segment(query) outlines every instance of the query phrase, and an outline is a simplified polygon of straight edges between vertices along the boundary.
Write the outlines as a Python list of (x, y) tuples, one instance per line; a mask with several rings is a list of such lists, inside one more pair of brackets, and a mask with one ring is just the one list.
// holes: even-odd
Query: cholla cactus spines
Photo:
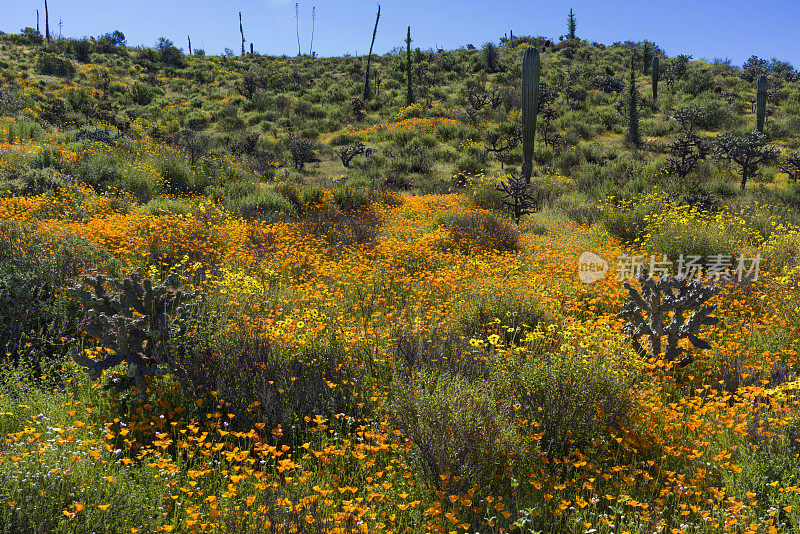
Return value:
[(766, 112), (767, 88), (767, 77), (763, 74), (758, 77), (757, 81), (756, 104), (756, 108), (757, 130), (763, 134), (764, 123)]
[(523, 133), (523, 160), (522, 173), (525, 183), (529, 185), (532, 172), (532, 165), (536, 124), (536, 118), (538, 103), (538, 95), (540, 76), (540, 58), (538, 49), (529, 46), (524, 53), (522, 68), (522, 111)]
[[(691, 281), (683, 277), (666, 276), (656, 280), (645, 270), (636, 278), (641, 287), (641, 293), (626, 281), (623, 285), (627, 289), (629, 298), (617, 316), (626, 319), (625, 331), (638, 354), (644, 358), (657, 359), (662, 356), (662, 337), (667, 336), (663, 357), (668, 362), (673, 362), (680, 366), (685, 366), (692, 362), (691, 355), (680, 359), (685, 350), (679, 346), (680, 340), (686, 338), (695, 347), (701, 349), (711, 348), (707, 342), (699, 338), (703, 326), (718, 324), (719, 318), (710, 315), (716, 310), (716, 305), (706, 305), (707, 301), (721, 289), (719, 286), (704, 286), (700, 281)], [(638, 339), (645, 335), (649, 342), (649, 350), (645, 349)], [(687, 320), (685, 316), (692, 311)], [(643, 311), (648, 315), (645, 319)]]
[(658, 56), (653, 56), (652, 61), (651, 75), (652, 85), (652, 93), (654, 103), (657, 99), (658, 93), (659, 71), (659, 60)]
[[(123, 378), (111, 377), (105, 386), (120, 391), (136, 386), (142, 397), (147, 390), (147, 377), (157, 376), (173, 369), (174, 358), (168, 342), (172, 338), (184, 336), (188, 325), (189, 313), (198, 307), (203, 299), (199, 291), (188, 294), (176, 289), (179, 285), (177, 277), (173, 272), (163, 283), (154, 285), (152, 281), (135, 274), (122, 280), (113, 279), (109, 280), (102, 276), (94, 278), (84, 277), (83, 284), (70, 289), (70, 293), (80, 301), (86, 311), (88, 323), (83, 327), (86, 334), (98, 340), (100, 345), (106, 350), (103, 359), (94, 360), (73, 349), (72, 355), (76, 363), (85, 367), (93, 379), (99, 378), (104, 370), (110, 369), (124, 362), (128, 365), (127, 373)], [(113, 293), (106, 292), (109, 287)]]

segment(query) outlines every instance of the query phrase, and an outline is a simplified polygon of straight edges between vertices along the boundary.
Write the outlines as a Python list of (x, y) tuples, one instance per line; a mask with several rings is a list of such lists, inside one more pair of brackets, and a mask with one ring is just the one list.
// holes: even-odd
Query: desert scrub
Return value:
[(515, 229), (501, 221), (493, 215), (486, 212), (476, 211), (471, 213), (455, 215), (444, 222), (449, 231), (449, 244), (464, 252), (474, 249), (485, 251), (511, 252), (519, 250), (519, 234)]
[(507, 463), (513, 463), (524, 457), (520, 437), (509, 411), (504, 411), (494, 400), (490, 383), (482, 380), (474, 381), (455, 375), (428, 370), (415, 371), (409, 379), (399, 376), (395, 378), (390, 398), (389, 410), (392, 423), (410, 439), (417, 449), (420, 466), (430, 484), (451, 494), (462, 493), (475, 484), (484, 489), (492, 489), (499, 475), (501, 481), (507, 474)]
[(658, 255), (665, 255), (674, 262), (681, 256), (697, 255), (705, 259), (713, 255), (729, 255), (734, 260), (743, 252), (760, 244), (763, 239), (758, 231), (748, 226), (747, 221), (738, 213), (722, 210), (714, 213), (702, 212), (690, 206), (677, 206), (673, 204), (667, 204), (667, 208), (662, 212), (645, 217), (645, 231), (640, 240), (640, 244), (645, 251)]

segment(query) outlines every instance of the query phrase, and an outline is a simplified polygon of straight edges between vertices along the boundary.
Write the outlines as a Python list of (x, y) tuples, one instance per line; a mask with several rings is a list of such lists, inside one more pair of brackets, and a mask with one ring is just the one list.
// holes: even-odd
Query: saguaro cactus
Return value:
[(658, 93), (659, 71), (659, 60), (658, 56), (653, 56), (652, 61), (651, 75), (652, 81), (652, 89), (653, 101), (657, 100)]
[(763, 74), (758, 77), (757, 82), (756, 104), (756, 108), (757, 130), (762, 133), (764, 125), (766, 111), (767, 89), (767, 77)]
[(47, 0), (45, 0), (44, 4), (45, 6), (45, 19), (46, 39), (49, 43), (51, 39), (49, 25), (49, 14)]
[(532, 168), (538, 99), (538, 93), (540, 77), (540, 58), (538, 49), (534, 47), (527, 47), (523, 58), (522, 73), (522, 110), (523, 132), (523, 158), (522, 175), (526, 184), (530, 183)]
[(411, 44), (410, 26), (408, 26), (407, 36), (406, 40), (407, 48), (407, 58), (406, 62), (407, 76), (407, 106), (413, 104), (414, 100), (412, 85), (412, 59), (410, 43)]

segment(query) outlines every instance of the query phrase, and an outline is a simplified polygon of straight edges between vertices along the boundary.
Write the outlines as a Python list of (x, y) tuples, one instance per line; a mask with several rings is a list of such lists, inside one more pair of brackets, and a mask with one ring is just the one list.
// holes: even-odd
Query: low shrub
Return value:
[(543, 452), (551, 457), (561, 458), (576, 449), (585, 449), (597, 439), (608, 435), (607, 430), (612, 425), (626, 422), (633, 403), (630, 392), (630, 384), (598, 357), (584, 354), (566, 354), (562, 353), (529, 359), (522, 363), (518, 372), (519, 395), (518, 400), (522, 417), (533, 421), (537, 432), (541, 432), (541, 447)]
[(246, 218), (263, 218), (269, 220), (278, 220), (297, 213), (295, 208), (289, 200), (275, 192), (270, 190), (262, 190), (243, 197), (231, 199), (226, 203), (229, 210)]
[(497, 486), (496, 480), (507, 480), (506, 465), (526, 456), (521, 453), (521, 442), (512, 416), (499, 408), (492, 396), (492, 385), (486, 380), (473, 381), (461, 376), (427, 370), (413, 372), (410, 378), (395, 377), (390, 402), (390, 417), (395, 427), (403, 431), (419, 451), (422, 470), (429, 483), (449, 494), (461, 494), (474, 485), (478, 485), (484, 491)]
[(477, 248), (486, 251), (517, 251), (519, 247), (519, 234), (514, 228), (502, 222), (492, 214), (484, 212), (474, 212), (466, 214), (453, 216), (445, 223), (449, 231), (449, 241), (452, 246), (464, 252)]
[(478, 185), (472, 192), (470, 197), (474, 205), (479, 208), (487, 210), (501, 210), (506, 208), (502, 201), (504, 195), (500, 190), (499, 192), (493, 183), (484, 182)]
[(76, 71), (75, 67), (72, 61), (58, 54), (43, 51), (37, 60), (35, 68), (41, 74), (62, 77), (71, 78), (75, 75)]

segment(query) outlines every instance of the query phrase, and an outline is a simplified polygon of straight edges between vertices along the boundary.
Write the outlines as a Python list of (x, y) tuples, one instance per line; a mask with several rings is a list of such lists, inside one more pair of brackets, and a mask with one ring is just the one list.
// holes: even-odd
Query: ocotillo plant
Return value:
[(659, 71), (659, 60), (658, 56), (654, 56), (652, 60), (651, 76), (652, 80), (652, 93), (654, 103), (657, 99), (658, 93)]
[(407, 36), (406, 40), (407, 48), (407, 58), (406, 62), (407, 76), (407, 106), (413, 104), (414, 100), (412, 86), (412, 71), (411, 46), (410, 48), (411, 41), (410, 30), (410, 26), (408, 26)]
[(238, 12), (239, 16), (239, 23), (241, 38), (241, 56), (244, 57), (246, 52), (245, 51), (245, 38), (243, 33), (242, 16), (241, 11)]
[(189, 56), (190, 55), (192, 55), (192, 49), (191, 40), (189, 35), (187, 35), (188, 45)]
[(767, 77), (763, 74), (758, 77), (757, 82), (756, 104), (756, 108), (757, 130), (762, 133), (764, 125), (766, 108), (767, 92)]
[(636, 87), (636, 73), (635, 71), (636, 57), (635, 51), (631, 59), (631, 66), (629, 90), (629, 102), (628, 107), (629, 115), (627, 141), (631, 144), (638, 147), (641, 141), (639, 131), (638, 100), (638, 95)]
[(367, 60), (367, 64), (365, 81), (364, 96), (364, 101), (367, 102), (371, 96), (369, 80), (371, 56), (373, 48), (380, 16), (380, 5), (378, 5), (378, 9), (369, 53)]
[(529, 184), (532, 172), (532, 165), (538, 101), (538, 95), (540, 76), (540, 58), (538, 49), (534, 47), (527, 47), (523, 58), (522, 73), (522, 110), (523, 132), (523, 155), (522, 176), (526, 184)]
[(313, 51), (313, 46), (315, 27), (316, 14), (315, 11), (315, 6), (312, 6), (312, 30), (311, 37), (310, 50), (309, 54), (313, 57), (314, 56)]
[(645, 75), (649, 74), (649, 70), (651, 66), (651, 56), (653, 49), (649, 41), (645, 40), (643, 43), (643, 74)]
[(572, 9), (570, 9), (568, 20), (568, 38), (573, 41), (576, 37), (576, 20)]

